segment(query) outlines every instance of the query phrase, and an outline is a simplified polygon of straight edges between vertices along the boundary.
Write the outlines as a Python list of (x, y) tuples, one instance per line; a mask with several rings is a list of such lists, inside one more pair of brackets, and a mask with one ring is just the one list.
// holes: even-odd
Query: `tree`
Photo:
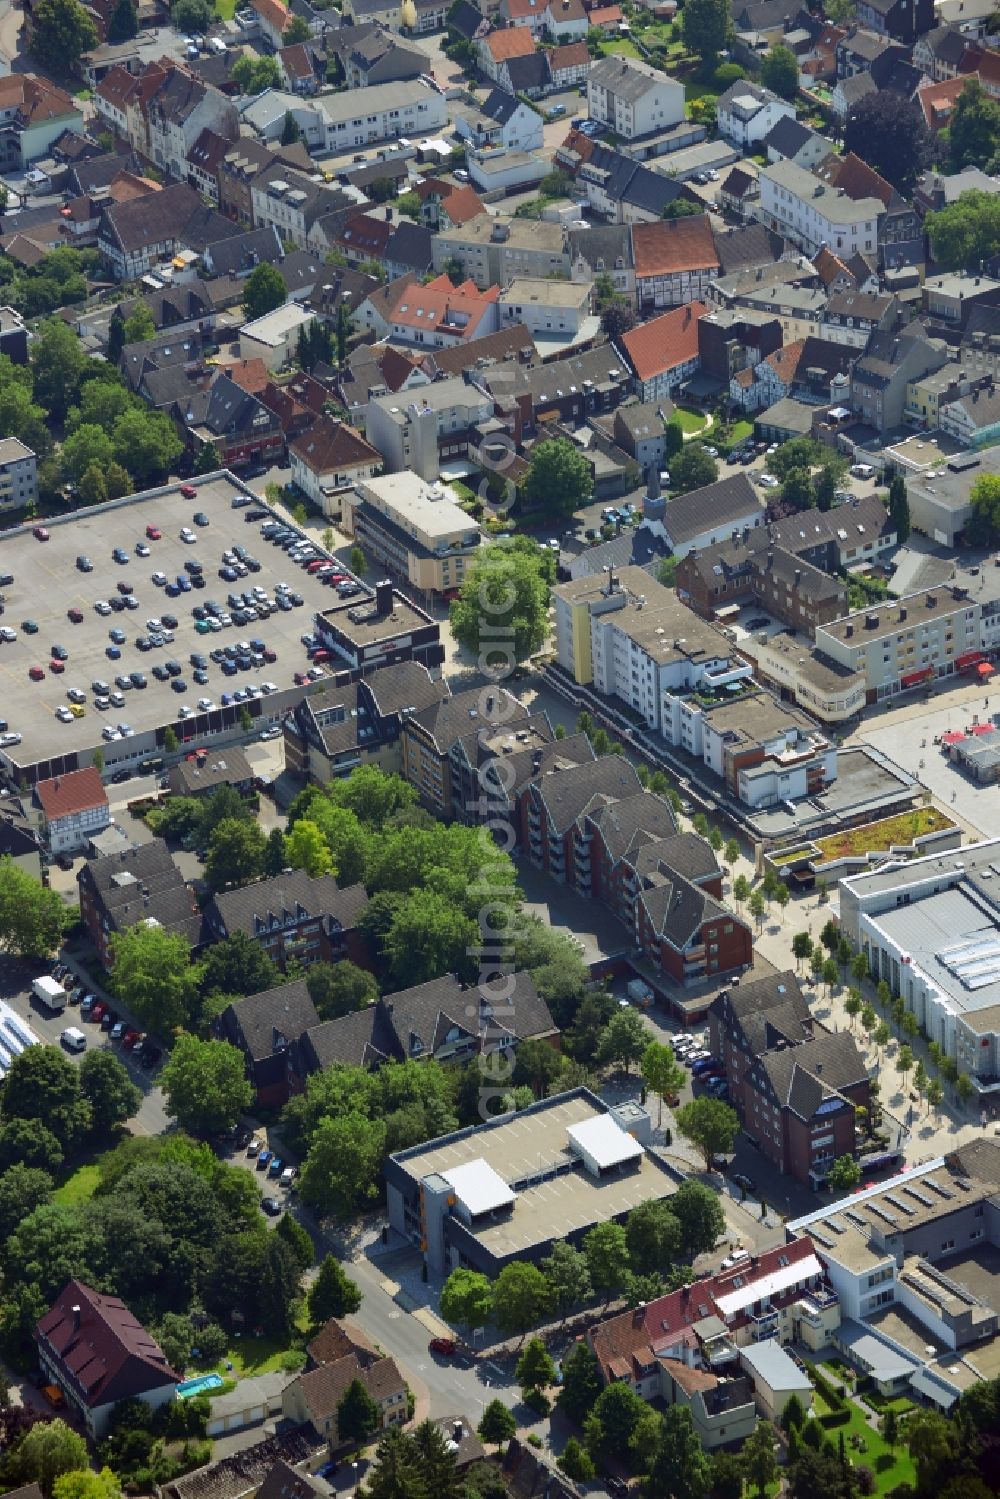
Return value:
[(65, 1153), (61, 1144), (52, 1131), (37, 1119), (12, 1119), (0, 1125), (0, 1170), (6, 1170), (17, 1164), (38, 1168), (50, 1173), (58, 1171), (63, 1162)]
[(566, 1416), (578, 1425), (582, 1425), (585, 1417), (593, 1408), (603, 1386), (599, 1367), (596, 1357), (587, 1343), (581, 1340), (574, 1344), (562, 1363), (563, 1384), (556, 1402)]
[[(265, 262), (255, 267), (244, 283), (244, 293), (243, 304), (247, 319), (252, 320), (261, 317), (283, 305), (287, 295), (285, 285), (280, 273), (275, 266)], [(281, 144), (290, 144), (283, 140)]]
[(505, 1334), (524, 1334), (537, 1323), (550, 1304), (549, 1286), (544, 1274), (535, 1266), (523, 1261), (512, 1261), (502, 1269), (493, 1287), (492, 1300), (492, 1315), (497, 1327)]
[(29, 1429), (13, 1453), (6, 1457), (4, 1478), (25, 1485), (36, 1481), (45, 1495), (52, 1495), (56, 1481), (62, 1474), (89, 1469), (90, 1460), (85, 1439), (57, 1418), (50, 1422), (40, 1422)]
[(948, 125), (948, 143), (953, 170), (958, 171), (969, 165), (985, 166), (990, 172), (997, 170), (993, 163), (1000, 148), (1000, 107), (985, 91), (977, 76), (965, 83), (954, 105)]
[(993, 195), (977, 189), (961, 193), (957, 199), (939, 211), (928, 214), (925, 221), (934, 260), (944, 269), (976, 270), (983, 260), (990, 259), (1000, 251), (1000, 204)]
[[(201, 987), (204, 994), (219, 993), (229, 995), (249, 996), (279, 986), (282, 972), (250, 934), (237, 929), (226, 938), (212, 944), (208, 949), (202, 962)], [(315, 969), (311, 967), (308, 974), (309, 981)]]
[(285, 1212), (278, 1220), (275, 1231), (277, 1235), (285, 1240), (291, 1250), (300, 1269), (304, 1271), (312, 1266), (315, 1256), (313, 1242), (308, 1232), (291, 1213)]
[(711, 1495), (713, 1499), (743, 1499), (744, 1486), (742, 1463), (736, 1454), (722, 1450), (712, 1454)]
[(796, 57), (789, 47), (779, 44), (773, 46), (762, 62), (760, 77), (762, 84), (784, 99), (791, 101), (795, 99), (799, 86), (799, 71)]
[(183, 445), (170, 420), (164, 412), (145, 410), (132, 410), (123, 414), (116, 423), (112, 436), (115, 460), (132, 474), (138, 484), (150, 484), (164, 479), (183, 450)]
[(547, 1282), (552, 1303), (564, 1320), (570, 1311), (587, 1300), (593, 1292), (593, 1288), (586, 1256), (565, 1240), (557, 1240), (553, 1245), (551, 1254), (541, 1262), (541, 1268)]
[(222, 468), (222, 462), (220, 450), (215, 442), (209, 441), (201, 444), (196, 453), (193, 466), (193, 472), (197, 475), (212, 473)]
[(766, 907), (766, 899), (763, 890), (759, 887), (750, 892), (749, 905), (750, 913), (759, 927), (762, 925)]
[(492, 675), (503, 675), (515, 664), (526, 660), (543, 646), (547, 634), (550, 593), (537, 546), (531, 543), (489, 545), (479, 548), (477, 557), (467, 572), (460, 596), (451, 606), (450, 619), (453, 633), (460, 644), (480, 659), (480, 669)]
[(291, 867), (302, 869), (312, 878), (333, 872), (333, 859), (328, 845), (319, 827), (309, 819), (301, 819), (295, 823), (285, 838), (285, 857)]
[(677, 496), (698, 489), (715, 482), (719, 475), (718, 464), (705, 450), (701, 443), (690, 443), (670, 461), (671, 489)]
[(337, 1408), (337, 1430), (341, 1442), (352, 1442), (360, 1445), (379, 1428), (381, 1421), (381, 1410), (359, 1378), (355, 1378), (350, 1382)]
[(33, 9), (30, 48), (32, 55), (45, 67), (58, 76), (65, 76), (72, 70), (81, 55), (98, 44), (98, 33), (92, 18), (76, 0), (41, 0)]
[(55, 1045), (39, 1045), (26, 1048), (9, 1062), (0, 1097), (0, 1108), (5, 1121), (23, 1120), (42, 1125), (54, 1135), (64, 1152), (71, 1153), (80, 1145), (91, 1124), (90, 1104), (82, 1095), (79, 1072)]
[(673, 1499), (706, 1499), (712, 1478), (712, 1463), (700, 1444), (690, 1409), (673, 1404), (664, 1415), (650, 1466), (648, 1491), (654, 1495), (671, 1495)]
[(737, 861), (740, 855), (740, 847), (738, 841), (733, 837), (726, 841), (723, 853), (724, 863), (731, 869)]
[(197, 989), (197, 970), (191, 966), (189, 946), (183, 936), (167, 932), (164, 928), (140, 922), (126, 930), (112, 934), (111, 942), (113, 968), (110, 982), (116, 994), (144, 1027), (165, 1038), (187, 1021), (192, 1011)]
[(880, 1054), (888, 1043), (890, 1038), (890, 1032), (889, 1025), (884, 1021), (879, 1023), (874, 1032), (873, 1038), (874, 1042), (879, 1049)]
[(633, 1269), (641, 1274), (663, 1271), (676, 1262), (682, 1251), (682, 1227), (667, 1201), (650, 1200), (636, 1206), (629, 1214), (625, 1225), (629, 1260)]
[(244, 53), (230, 69), (230, 78), (235, 82), (242, 93), (249, 95), (256, 95), (270, 88), (279, 88), (281, 83), (281, 72), (274, 57), (253, 57)]
[(905, 1424), (904, 1434), (907, 1447), (917, 1466), (918, 1491), (922, 1493), (933, 1493), (936, 1486), (934, 1480), (954, 1456), (954, 1428), (942, 1414), (936, 1411), (918, 1409), (910, 1414)]
[(361, 576), (365, 573), (367, 565), (364, 552), (359, 545), (355, 545), (351, 548), (349, 561), (351, 570), (354, 573)]
[(774, 1482), (778, 1475), (778, 1467), (775, 1449), (775, 1432), (769, 1421), (759, 1420), (744, 1443), (742, 1453), (744, 1467), (748, 1481), (756, 1486), (760, 1499), (764, 1499), (768, 1486)]
[(63, 475), (69, 482), (77, 482), (92, 465), (102, 472), (113, 460), (114, 451), (111, 437), (100, 427), (89, 423), (80, 426), (65, 439), (60, 455)]
[(212, 1135), (232, 1128), (253, 1100), (253, 1089), (246, 1076), (243, 1054), (228, 1042), (217, 1040), (203, 1041), (191, 1035), (181, 1035), (177, 1039), (160, 1079), (166, 1102), (166, 1112), (190, 1133), (203, 1136)]
[(308, 1307), (311, 1323), (315, 1326), (322, 1326), (332, 1318), (341, 1318), (357, 1311), (361, 1305), (362, 1295), (357, 1285), (348, 1276), (339, 1262), (328, 1253), (321, 1263), (316, 1279), (309, 1290)]
[(17, 866), (8, 855), (0, 859), (0, 948), (18, 957), (27, 958), (47, 957), (60, 942), (66, 921), (66, 910), (57, 891), (49, 889)]
[(858, 1185), (861, 1179), (861, 1169), (854, 1157), (850, 1155), (843, 1155), (836, 1159), (830, 1169), (828, 1175), (829, 1184), (836, 1190), (842, 1192), (848, 1192)]
[(860, 992), (856, 988), (851, 988), (848, 993), (848, 997), (845, 1003), (845, 1010), (850, 1020), (853, 1030), (853, 1022), (860, 1013), (862, 1008), (862, 1000)]
[(78, 485), (78, 498), (81, 504), (92, 505), (105, 503), (109, 498), (104, 468), (96, 462), (91, 462), (81, 476)]
[(691, 1180), (682, 1183), (669, 1202), (670, 1211), (680, 1224), (683, 1252), (686, 1257), (693, 1258), (712, 1249), (725, 1229), (725, 1216), (718, 1195), (702, 1183)]
[(835, 497), (837, 480), (833, 469), (829, 466), (824, 466), (817, 475), (813, 483), (813, 493), (817, 510), (827, 512), (833, 508)]
[(18, 1162), (0, 1173), (0, 1238), (5, 1243), (24, 1219), (30, 1216), (36, 1208), (50, 1201), (53, 1188), (53, 1178), (47, 1171)]
[(835, 959), (831, 957), (824, 961), (821, 975), (822, 979), (828, 990), (828, 994), (832, 993), (833, 988), (838, 984), (840, 976), (839, 968)]
[(544, 511), (546, 518), (569, 515), (590, 501), (593, 494), (593, 471), (585, 455), (564, 437), (538, 441), (532, 448), (529, 471), (521, 485), (522, 501), (531, 509)]
[(744, 904), (747, 900), (750, 894), (750, 885), (749, 881), (745, 875), (741, 874), (735, 878), (733, 885), (733, 897), (738, 905)]
[(707, 76), (715, 69), (718, 55), (725, 47), (732, 29), (729, 7), (725, 0), (688, 0), (680, 14), (682, 38), (687, 49), (701, 58), (703, 73)]
[(511, 1411), (497, 1398), (493, 1398), (485, 1408), (477, 1430), (483, 1442), (495, 1444), (498, 1449), (506, 1444), (516, 1433), (517, 1423)]
[(174, 0), (171, 10), (171, 24), (182, 33), (201, 33), (207, 31), (213, 19), (213, 12), (210, 0)]
[[(958, 1075), (955, 1085), (958, 1099), (964, 1105), (968, 1105), (975, 1093), (975, 1088), (968, 1074), (963, 1072)], [(899, 1064), (897, 1060), (897, 1069)], [(904, 1050), (908, 1048), (900, 1048)]]
[(145, 302), (139, 301), (123, 324), (124, 344), (144, 342), (154, 337), (156, 332), (156, 326), (150, 309)]
[(644, 1085), (659, 1096), (658, 1127), (662, 1118), (662, 1102), (665, 1097), (679, 1093), (686, 1079), (685, 1070), (677, 1063), (673, 1050), (669, 1045), (653, 1041), (646, 1046), (641, 1058), (641, 1073)]
[(852, 106), (845, 123), (844, 151), (858, 156), (901, 192), (909, 193), (916, 179), (933, 158), (933, 142), (919, 105), (915, 100), (895, 98), (887, 92), (873, 92)]
[[(428, 889), (418, 889), (393, 901), (391, 920), (382, 944), (382, 951), (395, 987), (404, 988), (427, 982), (445, 972), (456, 971), (463, 975), (469, 974), (469, 957), (479, 936), (479, 928), (447, 894)], [(378, 908), (367, 913), (371, 921), (377, 920)], [(363, 930), (370, 930), (369, 920), (363, 919)]]
[(592, 1456), (623, 1458), (628, 1455), (634, 1433), (638, 1425), (648, 1414), (647, 1404), (626, 1381), (615, 1381), (602, 1391), (584, 1425), (586, 1444)]
[(119, 1058), (109, 1051), (87, 1052), (79, 1066), (80, 1085), (83, 1096), (90, 1103), (93, 1131), (105, 1139), (136, 1113), (142, 1100), (141, 1090), (131, 1079), (127, 1070)]
[(321, 1213), (331, 1213), (344, 1218), (375, 1195), (380, 1175), (385, 1141), (385, 1124), (380, 1120), (371, 1120), (352, 1113), (344, 1117), (323, 1119), (315, 1131), (300, 1177), (301, 1198)]
[(306, 976), (307, 989), (322, 1020), (335, 1019), (365, 1008), (377, 1000), (379, 993), (377, 982), (371, 973), (359, 967), (349, 960), (343, 960), (336, 963), (318, 963), (310, 966)]
[(99, 1473), (91, 1470), (75, 1470), (64, 1473), (56, 1479), (53, 1488), (53, 1499), (122, 1499), (122, 1492), (119, 1480), (109, 1467), (104, 1467)]
[(685, 1104), (675, 1112), (675, 1121), (678, 1131), (702, 1151), (705, 1161), (706, 1168), (710, 1167), (712, 1155), (727, 1154), (732, 1151), (739, 1128), (739, 1120), (735, 1111), (722, 1101), (703, 1095)]
[(293, 145), (301, 141), (301, 129), (294, 115), (289, 109), (285, 114), (280, 140), (282, 146)]
[(640, 1015), (634, 1009), (619, 1009), (604, 1031), (595, 1059), (599, 1064), (618, 1063), (627, 1074), (632, 1062), (638, 1062), (644, 1055), (648, 1040), (648, 1033)]
[(937, 1113), (944, 1098), (944, 1089), (940, 1079), (935, 1077), (929, 1080), (927, 1087), (927, 1097), (928, 1103)]
[[(241, 886), (251, 882), (262, 874), (267, 844), (264, 832), (256, 822), (243, 818), (222, 820), (211, 833), (205, 859), (205, 878), (212, 891), (220, 891), (230, 885)], [(302, 868), (291, 859), (289, 863)]]
[(636, 316), (634, 310), (624, 302), (614, 301), (605, 306), (601, 314), (601, 325), (604, 332), (611, 341), (619, 339), (633, 328), (636, 322)]
[(812, 938), (808, 932), (802, 932), (794, 935), (792, 941), (792, 951), (798, 968), (801, 968), (802, 961), (807, 959), (811, 956), (813, 949)]
[(534, 1337), (526, 1343), (516, 1364), (515, 1379), (523, 1391), (544, 1389), (552, 1384), (555, 1378), (555, 1364), (544, 1343), (540, 1338)]
[(582, 1245), (594, 1290), (605, 1295), (607, 1304), (611, 1298), (624, 1284), (629, 1269), (626, 1232), (622, 1225), (609, 1221), (594, 1226), (583, 1238)]
[[(905, 479), (901, 474), (895, 474), (890, 482), (888, 496), (888, 507), (890, 519), (900, 544), (904, 543), (910, 535), (911, 524)], [(1000, 117), (1000, 106), (993, 105), (997, 112)]]
[(896, 1069), (899, 1074), (905, 1083), (905, 1074), (912, 1069), (914, 1062), (913, 1052), (911, 1047), (904, 1044), (899, 1047), (896, 1060)]
[(891, 1451), (898, 1443), (898, 1423), (896, 1413), (893, 1407), (889, 1406), (886, 1410), (880, 1422), (880, 1430), (884, 1441)]
[(860, 951), (853, 958), (851, 962), (851, 969), (852, 975), (859, 985), (868, 977), (869, 969), (869, 961), (867, 955), (864, 951)]
[(559, 1468), (567, 1477), (576, 1482), (588, 1482), (594, 1478), (596, 1470), (594, 1462), (585, 1448), (576, 1437), (570, 1437), (566, 1443), (562, 1453), (556, 1460)]
[(300, 16), (293, 16), (283, 31), (283, 42), (286, 47), (299, 43), (308, 42), (313, 38), (308, 22)]

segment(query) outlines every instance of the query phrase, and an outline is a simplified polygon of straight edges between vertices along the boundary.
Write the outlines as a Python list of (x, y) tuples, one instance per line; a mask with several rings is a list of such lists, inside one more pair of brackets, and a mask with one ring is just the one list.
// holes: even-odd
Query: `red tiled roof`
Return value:
[(239, 388), (252, 395), (257, 395), (266, 387), (270, 379), (270, 373), (260, 356), (251, 358), (229, 361), (222, 359), (217, 361), (219, 367)]
[(376, 259), (381, 258), (385, 251), (394, 229), (394, 225), (383, 218), (379, 219), (362, 214), (348, 221), (334, 238), (334, 242)]
[(829, 286), (841, 275), (845, 276), (852, 280), (855, 279), (845, 263), (831, 251), (825, 245), (815, 256), (812, 263), (824, 286)]
[(270, 24), (282, 34), (290, 22), (291, 16), (287, 8), (277, 0), (250, 0), (251, 7), (259, 16)]
[(540, 19), (544, 14), (546, 8), (544, 0), (520, 0), (506, 0), (505, 9), (507, 16), (512, 20), (525, 19), (536, 17)]
[(107, 805), (108, 799), (99, 771), (93, 766), (70, 772), (36, 783), (35, 793), (46, 817), (50, 822), (86, 810)]
[(611, 24), (620, 24), (624, 18), (623, 13), (619, 5), (613, 4), (592, 9), (589, 14), (589, 25), (598, 27)]
[(289, 79), (295, 80), (308, 79), (314, 75), (314, 70), (307, 50), (304, 43), (297, 43), (280, 50), (278, 54), (283, 68)]
[(591, 61), (590, 55), (586, 42), (578, 41), (551, 49), (549, 56), (549, 64), (552, 74), (565, 70), (589, 65)]
[(708, 215), (702, 214), (673, 220), (634, 224), (632, 230), (633, 254), (637, 279), (699, 270), (718, 269), (720, 263)]
[(792, 380), (805, 346), (804, 340), (798, 340), (776, 350), (766, 358), (766, 362), (775, 372), (779, 379), (786, 383)]
[(696, 357), (698, 350), (698, 321), (707, 311), (705, 304), (695, 301), (669, 311), (634, 328), (620, 339), (639, 380), (648, 380)]
[(969, 46), (959, 65), (959, 72), (965, 75), (974, 73), (978, 75), (982, 83), (1000, 84), (1000, 53), (975, 46)]
[[(407, 287), (391, 311), (392, 322), (405, 327), (424, 330), (437, 329), (463, 337), (474, 338), (485, 309), (497, 301), (500, 291), (495, 285), (482, 292), (470, 279), (455, 288), (445, 273), (425, 285)], [(453, 321), (451, 315), (456, 312), (465, 316), (462, 325)]]
[(528, 28), (515, 27), (490, 33), (484, 40), (486, 46), (495, 62), (501, 62), (517, 57), (532, 55), (535, 50), (535, 42)]
[(150, 178), (136, 175), (127, 171), (123, 171), (113, 180), (108, 189), (108, 197), (112, 202), (119, 203), (133, 200), (161, 190), (161, 185)]
[(37, 1336), (70, 1388), (77, 1390), (87, 1407), (94, 1408), (152, 1392), (179, 1380), (153, 1336), (146, 1331), (120, 1299), (98, 1293), (77, 1280), (69, 1280), (50, 1310), (38, 1321)]
[(918, 88), (916, 97), (923, 113), (926, 124), (932, 130), (937, 131), (948, 125), (954, 107), (963, 89), (971, 81), (980, 82), (979, 74), (962, 74), (955, 78), (938, 82), (933, 82)]
[(337, 471), (343, 472), (356, 467), (379, 463), (380, 454), (352, 427), (325, 414), (289, 445), (289, 449), (308, 467), (317, 473)]
[(876, 197), (888, 208), (894, 191), (891, 185), (858, 156), (851, 152), (842, 158), (833, 154), (825, 159), (816, 170), (816, 175), (820, 180), (828, 183), (854, 200), (870, 197)]
[(126, 102), (134, 88), (136, 80), (124, 67), (114, 66), (98, 83), (94, 92), (96, 97), (103, 100), (112, 107), (123, 110)]
[(0, 79), (0, 109), (17, 108), (20, 116), (28, 124), (32, 125), (71, 114), (77, 107), (72, 98), (64, 91), (46, 80), (30, 73), (14, 73)]

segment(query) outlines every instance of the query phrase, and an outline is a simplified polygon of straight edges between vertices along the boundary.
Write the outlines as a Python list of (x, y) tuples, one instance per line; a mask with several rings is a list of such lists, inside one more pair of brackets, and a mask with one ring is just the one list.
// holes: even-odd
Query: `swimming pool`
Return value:
[(177, 1398), (184, 1399), (220, 1388), (224, 1383), (222, 1376), (215, 1371), (183, 1382), (177, 1386), (176, 1392)]

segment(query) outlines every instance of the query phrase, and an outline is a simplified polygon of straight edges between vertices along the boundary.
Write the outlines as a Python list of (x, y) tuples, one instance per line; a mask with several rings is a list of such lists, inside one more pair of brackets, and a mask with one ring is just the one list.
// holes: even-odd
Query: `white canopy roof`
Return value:
[(499, 1174), (481, 1157), (468, 1163), (442, 1171), (442, 1175), (452, 1188), (457, 1199), (469, 1214), (473, 1217), (513, 1204), (516, 1196)]
[(727, 1317), (745, 1309), (755, 1302), (779, 1293), (812, 1276), (822, 1275), (822, 1266), (814, 1253), (765, 1275), (751, 1278), (741, 1287), (715, 1297), (717, 1308)]
[(571, 1142), (581, 1154), (589, 1156), (601, 1170), (629, 1161), (638, 1160), (644, 1153), (642, 1145), (622, 1129), (610, 1114), (601, 1114), (569, 1127), (567, 1133)]

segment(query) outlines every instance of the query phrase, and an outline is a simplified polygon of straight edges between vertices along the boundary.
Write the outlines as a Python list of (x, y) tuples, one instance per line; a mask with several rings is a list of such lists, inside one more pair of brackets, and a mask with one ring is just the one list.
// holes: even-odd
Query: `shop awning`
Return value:
[(932, 667), (928, 667), (909, 673), (902, 675), (901, 684), (903, 688), (911, 687), (919, 684), (934, 676), (936, 670)]
[(947, 746), (951, 746), (963, 742), (966, 738), (965, 734), (959, 731), (949, 731), (942, 735), (941, 740), (942, 745)]
[(972, 724), (970, 731), (972, 735), (979, 737), (991, 734), (995, 732), (995, 727), (991, 722)]
[(970, 668), (985, 660), (983, 653), (979, 650), (974, 650), (962, 653), (955, 658), (955, 669), (961, 672)]

